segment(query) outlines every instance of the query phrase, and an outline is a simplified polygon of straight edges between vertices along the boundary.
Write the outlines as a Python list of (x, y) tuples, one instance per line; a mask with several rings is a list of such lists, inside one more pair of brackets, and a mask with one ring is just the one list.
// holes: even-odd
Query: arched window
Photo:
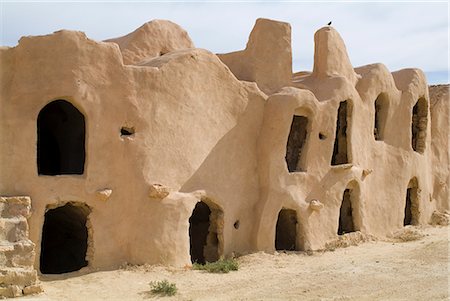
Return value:
[(348, 154), (348, 147), (349, 147), (347, 139), (347, 133), (350, 115), (350, 110), (351, 108), (347, 101), (342, 101), (344, 102), (340, 102), (338, 110), (336, 128), (336, 133), (334, 146), (331, 165), (336, 165), (345, 164), (349, 163)]
[(37, 121), (37, 162), (39, 175), (83, 174), (84, 170), (85, 156), (85, 120), (83, 114), (74, 106), (70, 103), (64, 100), (57, 100), (48, 104), (40, 111)]
[(377, 97), (377, 98), (375, 102), (375, 108), (374, 129), (374, 136), (375, 140), (384, 140), (385, 125), (386, 123), (388, 112), (388, 100), (386, 95), (382, 93)]
[(426, 101), (424, 98), (420, 98), (417, 102), (413, 108), (412, 117), (412, 123), (411, 127), (412, 131), (412, 140), (411, 142), (413, 150), (420, 153), (424, 152), (426, 144), (426, 134), (427, 126), (428, 118), (427, 120), (428, 112), (428, 106)]
[(294, 115), (291, 125), (290, 131), (286, 148), (286, 155), (285, 157), (289, 172), (305, 171), (304, 156), (304, 147), (306, 143), (307, 135), (308, 118), (304, 116), (300, 116)]

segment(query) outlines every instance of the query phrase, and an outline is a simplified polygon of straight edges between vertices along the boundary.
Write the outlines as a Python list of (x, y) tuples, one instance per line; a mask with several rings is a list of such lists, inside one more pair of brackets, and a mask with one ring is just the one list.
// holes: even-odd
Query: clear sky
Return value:
[(315, 31), (331, 21), (346, 43), (352, 64), (356, 66), (382, 62), (392, 71), (404, 68), (416, 67), (424, 70), (430, 83), (448, 83), (449, 5), (447, 1), (434, 2), (430, 1), (416, 2), (409, 1), (391, 2), (335, 2), (261, 1), (192, 1), (152, 2), (148, 1), (132, 2), (105, 1), (49, 2), (11, 2), (0, 0), (1, 10), (1, 46), (15, 46), (20, 36), (48, 34), (60, 29), (83, 30), (91, 39), (100, 40), (125, 35), (148, 21), (155, 19), (169, 19), (186, 29), (197, 47), (207, 49), (215, 53), (223, 53), (243, 49), (256, 19), (260, 17), (269, 18), (288, 22), (292, 25), (293, 63), (294, 71), (311, 70), (313, 62), (313, 36)]

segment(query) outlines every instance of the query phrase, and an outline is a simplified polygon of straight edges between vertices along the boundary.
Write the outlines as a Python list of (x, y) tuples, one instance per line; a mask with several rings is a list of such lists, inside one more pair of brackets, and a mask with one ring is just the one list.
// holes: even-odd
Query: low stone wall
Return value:
[(33, 266), (35, 257), (35, 245), (28, 237), (28, 226), (27, 219), (30, 215), (31, 201), (29, 197), (0, 197), (0, 298), (16, 297), (38, 293), (42, 291), (42, 289), (37, 278), (37, 273)]

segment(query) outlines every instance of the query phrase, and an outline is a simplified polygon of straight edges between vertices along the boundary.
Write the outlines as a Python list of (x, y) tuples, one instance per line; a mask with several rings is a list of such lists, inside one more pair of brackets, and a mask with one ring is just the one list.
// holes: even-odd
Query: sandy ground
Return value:
[[(406, 242), (372, 241), (356, 246), (325, 252), (316, 252), (310, 256), (305, 253), (277, 253), (273, 255), (262, 253), (252, 254), (238, 258), (240, 264), (239, 271), (222, 274), (214, 274), (186, 269), (175, 269), (153, 266), (128, 267), (122, 270), (95, 272), (83, 275), (73, 275), (69, 278), (56, 280), (47, 278), (42, 280), (45, 293), (37, 296), (21, 298), (16, 300), (176, 300), (449, 300), (449, 227), (425, 227), (416, 230), (424, 235), (422, 239)], [(179, 292), (173, 297), (161, 297), (150, 295), (149, 281), (165, 280), (176, 283)]]

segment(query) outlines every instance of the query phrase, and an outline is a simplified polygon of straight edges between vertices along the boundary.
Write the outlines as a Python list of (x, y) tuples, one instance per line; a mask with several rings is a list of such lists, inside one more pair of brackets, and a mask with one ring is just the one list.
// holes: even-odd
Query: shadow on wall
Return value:
[[(214, 192), (220, 202), (218, 205), (225, 209), (227, 202), (248, 203), (247, 209), (243, 208), (239, 213), (239, 216), (233, 216), (233, 213), (223, 211), (223, 214), (231, 215), (226, 220), (234, 221), (241, 220), (238, 224), (223, 225), (226, 227), (230, 225), (230, 229), (241, 231), (244, 226), (243, 218), (246, 216), (252, 217), (253, 211), (253, 205), (258, 201), (259, 193), (259, 182), (258, 178), (255, 174), (257, 166), (256, 157), (256, 145), (257, 135), (262, 119), (264, 108), (264, 100), (256, 95), (248, 104), (235, 126), (220, 139), (196, 171), (185, 183), (180, 189), (181, 192), (185, 192), (194, 191), (199, 189)], [(243, 245), (239, 246), (235, 251), (237, 252), (254, 249), (255, 241), (246, 239)], [(243, 229), (249, 233), (254, 229)], [(215, 171), (220, 167), (220, 172)]]

